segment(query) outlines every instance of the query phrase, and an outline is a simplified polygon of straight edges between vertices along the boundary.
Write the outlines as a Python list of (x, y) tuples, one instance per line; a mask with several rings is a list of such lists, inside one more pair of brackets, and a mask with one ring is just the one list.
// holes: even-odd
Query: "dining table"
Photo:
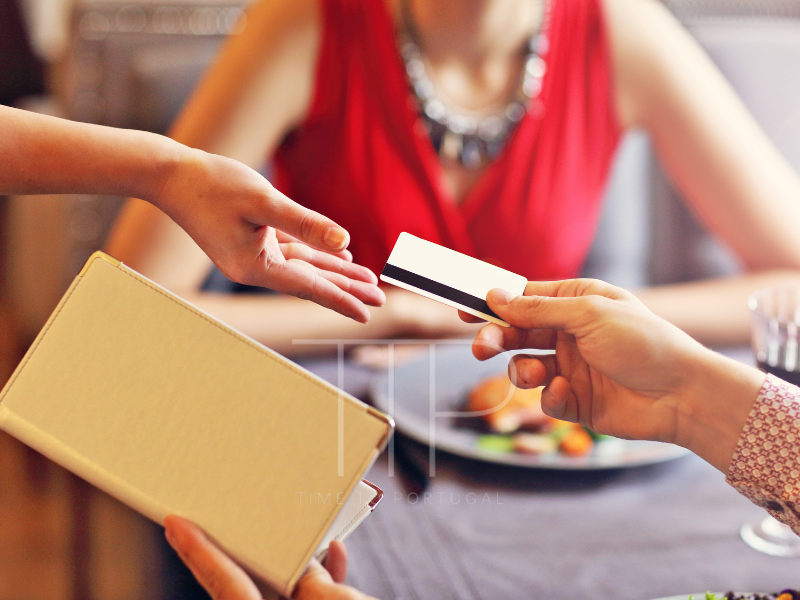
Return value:
[[(347, 541), (349, 564), (347, 583), (372, 596), (385, 600), (538, 598), (543, 599), (645, 600), (694, 593), (736, 591), (771, 592), (800, 585), (800, 559), (768, 556), (748, 547), (740, 537), (740, 527), (767, 514), (727, 485), (723, 474), (693, 454), (656, 464), (593, 470), (536, 469), (468, 458), (439, 450), (434, 452), (405, 435), (399, 422), (392, 454), (384, 451), (365, 476), (385, 492), (382, 501)], [(347, 348), (341, 347), (338, 356), (300, 359), (299, 364), (363, 401), (370, 402), (370, 386), (383, 371), (360, 365), (347, 358)], [(745, 362), (754, 362), (749, 348), (722, 349), (722, 352)], [(415, 471), (425, 474), (424, 491), (415, 476)], [(435, 460), (435, 471), (429, 477), (431, 457)]]

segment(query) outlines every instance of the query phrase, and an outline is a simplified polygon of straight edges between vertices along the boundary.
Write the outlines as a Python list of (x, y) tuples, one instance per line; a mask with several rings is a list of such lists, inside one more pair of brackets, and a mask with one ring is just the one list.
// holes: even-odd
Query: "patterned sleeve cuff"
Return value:
[(800, 536), (800, 389), (772, 375), (767, 375), (737, 444), (726, 480), (733, 487), (757, 505), (766, 509), (771, 515), (789, 526)]

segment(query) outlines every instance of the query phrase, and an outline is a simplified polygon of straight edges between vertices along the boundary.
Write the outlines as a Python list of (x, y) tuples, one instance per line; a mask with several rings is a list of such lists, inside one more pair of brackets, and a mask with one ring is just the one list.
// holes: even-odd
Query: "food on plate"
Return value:
[(549, 454), (558, 451), (558, 443), (552, 435), (536, 433), (520, 432), (510, 437), (512, 442), (512, 447), (514, 451), (526, 454)]
[(507, 375), (501, 374), (482, 380), (470, 391), (467, 410), (475, 412), (485, 412), (481, 416), (493, 431), (499, 433), (509, 433), (519, 430), (522, 426), (535, 427), (543, 425), (549, 420), (553, 420), (544, 413), (541, 408), (541, 394), (543, 388), (521, 389), (513, 385)]
[[(786, 589), (780, 592), (763, 594), (742, 593), (743, 594), (730, 591), (723, 595), (717, 595), (708, 591), (703, 598), (697, 598), (697, 600), (800, 600), (800, 591), (792, 589)], [(688, 600), (695, 600), (691, 594)]]
[(514, 386), (506, 374), (499, 374), (480, 381), (468, 394), (467, 411), (477, 412), (492, 434), (478, 436), (477, 446), (482, 449), (497, 452), (513, 452), (538, 455), (551, 454), (559, 451), (564, 455), (578, 457), (590, 454), (597, 440), (603, 437), (589, 432), (580, 425), (558, 420), (548, 416), (542, 411), (541, 402), (542, 388), (521, 389)]
[(562, 453), (571, 456), (583, 456), (591, 452), (594, 442), (592, 438), (588, 432), (580, 426), (575, 424), (570, 424), (574, 427), (562, 438), (559, 447)]
[(506, 453), (514, 452), (515, 448), (515, 442), (513, 437), (508, 435), (482, 435), (477, 438), (477, 446), (483, 450), (495, 452)]

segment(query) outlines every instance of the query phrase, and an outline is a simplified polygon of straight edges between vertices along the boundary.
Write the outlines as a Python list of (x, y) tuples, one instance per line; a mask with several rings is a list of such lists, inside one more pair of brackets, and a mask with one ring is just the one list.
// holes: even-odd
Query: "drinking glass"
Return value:
[[(798, 327), (800, 323), (800, 288), (774, 287), (760, 290), (752, 294), (748, 300), (752, 321), (752, 342), (757, 364), (759, 368), (795, 385), (800, 385), (800, 359), (798, 344)], [(740, 530), (741, 537), (750, 546), (759, 551), (773, 556), (790, 557), (800, 557), (800, 538), (787, 526), (770, 516), (755, 521), (744, 524)]]

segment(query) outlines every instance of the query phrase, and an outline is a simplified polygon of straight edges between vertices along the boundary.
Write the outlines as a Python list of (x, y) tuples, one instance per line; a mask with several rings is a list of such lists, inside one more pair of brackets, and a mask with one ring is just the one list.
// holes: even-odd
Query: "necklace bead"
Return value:
[(435, 86), (429, 78), (407, 0), (403, 0), (401, 8), (402, 17), (398, 33), (400, 53), (405, 63), (406, 72), (423, 122), (435, 149), (441, 157), (458, 162), (467, 169), (476, 169), (497, 157), (501, 152), (510, 136), (527, 113), (532, 99), (537, 98), (537, 105), (542, 103), (538, 98), (542, 89), (542, 82), (547, 70), (547, 65), (543, 57), (548, 50), (549, 0), (544, 0), (540, 29), (529, 39), (518, 90), (513, 100), (500, 112), (481, 118), (461, 114), (451, 109), (436, 96)]

